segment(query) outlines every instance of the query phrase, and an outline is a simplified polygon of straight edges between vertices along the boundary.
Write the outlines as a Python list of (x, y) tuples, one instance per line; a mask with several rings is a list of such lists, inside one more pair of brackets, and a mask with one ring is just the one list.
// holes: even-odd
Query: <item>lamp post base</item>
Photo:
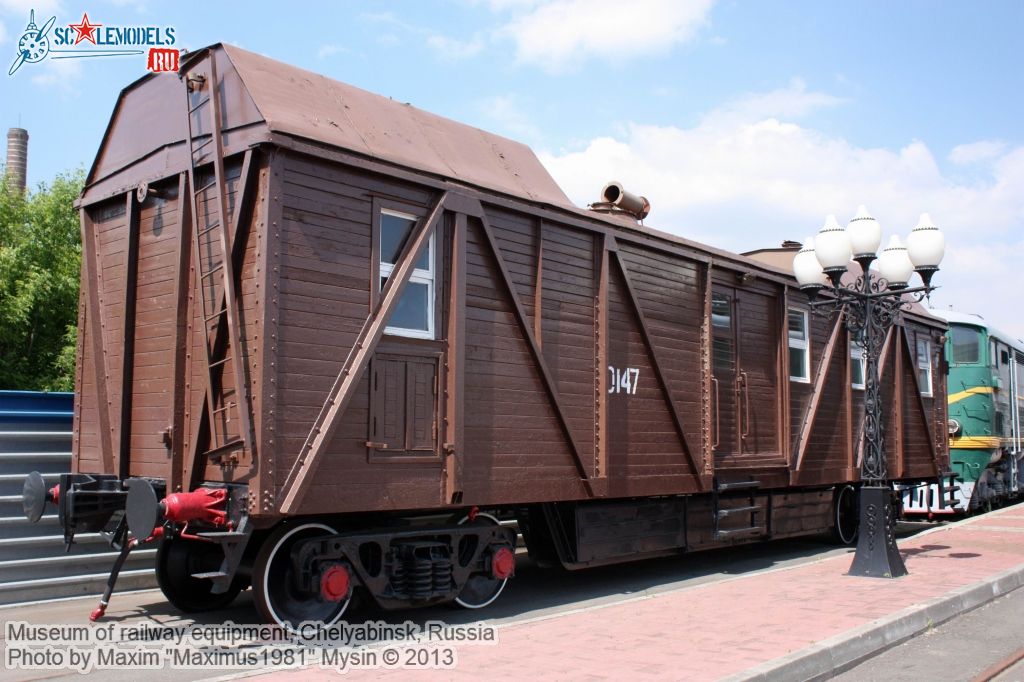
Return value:
[(888, 486), (863, 486), (860, 490), (860, 517), (859, 536), (855, 554), (848, 575), (870, 577), (893, 578), (900, 577), (908, 573), (898, 549), (895, 538), (895, 521), (892, 503), (892, 488)]

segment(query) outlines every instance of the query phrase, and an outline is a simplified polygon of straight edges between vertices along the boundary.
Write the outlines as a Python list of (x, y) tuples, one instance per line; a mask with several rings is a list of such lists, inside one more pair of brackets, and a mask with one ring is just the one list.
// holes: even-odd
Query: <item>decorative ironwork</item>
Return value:
[(889, 331), (899, 320), (902, 312), (929, 295), (934, 288), (930, 285), (912, 288), (894, 286), (870, 270), (871, 257), (857, 258), (863, 273), (853, 281), (841, 282), (838, 275), (834, 276), (826, 298), (811, 300), (813, 312), (831, 317), (843, 311), (847, 329), (864, 350), (866, 356), (863, 430), (864, 454), (861, 467), (860, 516), (860, 531), (855, 558), (850, 570), (851, 575), (882, 577), (898, 577), (907, 573), (895, 541), (895, 516), (893, 512), (892, 489), (888, 484), (887, 458), (884, 448), (885, 432), (881, 401), (879, 367), (882, 350)]

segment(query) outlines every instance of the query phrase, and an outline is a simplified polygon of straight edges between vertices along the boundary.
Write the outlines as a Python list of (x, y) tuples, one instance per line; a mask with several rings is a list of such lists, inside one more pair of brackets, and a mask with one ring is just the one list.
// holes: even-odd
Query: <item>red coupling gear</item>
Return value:
[(94, 622), (105, 615), (107, 604), (102, 602), (90, 613), (89, 620), (92, 622)]
[(348, 595), (351, 582), (350, 574), (346, 567), (341, 565), (336, 564), (331, 566), (322, 574), (320, 586), (323, 598), (327, 601), (334, 602), (338, 602), (342, 600)]
[(147, 538), (143, 539), (136, 538), (134, 537), (129, 541), (132, 548), (149, 543), (150, 542), (162, 539), (164, 536), (164, 526), (157, 526)]
[(471, 523), (475, 522), (477, 516), (479, 512), (479, 506), (472, 506), (467, 515), (468, 521)]
[(222, 507), (228, 493), (225, 488), (199, 488), (192, 492), (182, 492), (169, 495), (163, 500), (164, 514), (166, 520), (177, 523), (184, 523), (192, 521), (200, 521), (219, 526), (225, 525), (226, 519), (226, 512)]
[(515, 567), (515, 556), (513, 551), (509, 548), (503, 546), (494, 551), (492, 557), (492, 574), (494, 578), (501, 580), (507, 579), (513, 575)]
[(60, 497), (60, 486), (61, 485), (57, 484), (50, 489), (47, 496), (49, 501), (58, 506)]

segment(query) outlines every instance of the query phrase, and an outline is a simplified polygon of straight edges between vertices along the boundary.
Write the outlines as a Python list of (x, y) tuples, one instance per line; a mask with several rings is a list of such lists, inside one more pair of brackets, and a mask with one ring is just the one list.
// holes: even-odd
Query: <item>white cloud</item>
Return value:
[(64, 10), (61, 0), (0, 0), (0, 9), (6, 12), (23, 17), (27, 23), (30, 11), (35, 10), (36, 14), (36, 22), (38, 26), (42, 26), (45, 21), (51, 16)]
[(349, 54), (353, 52), (349, 48), (335, 44), (324, 44), (317, 51), (317, 57), (320, 59), (324, 59), (343, 53)]
[(483, 48), (485, 43), (481, 35), (475, 35), (469, 41), (463, 41), (436, 34), (427, 37), (427, 45), (438, 53), (441, 58), (448, 60), (461, 60), (477, 55)]
[(757, 120), (767, 117), (800, 118), (817, 110), (836, 106), (843, 103), (844, 99), (822, 92), (808, 92), (804, 81), (799, 78), (793, 78), (787, 87), (762, 93), (748, 93), (707, 114), (705, 120), (718, 125), (728, 122), (732, 123)]
[(477, 104), (477, 108), (494, 126), (498, 132), (520, 140), (537, 141), (542, 138), (540, 130), (515, 95), (498, 95), (481, 100)]
[[(516, 44), (516, 56), (521, 62), (534, 64), (554, 73), (576, 67), (587, 58), (595, 57), (610, 60), (660, 53), (676, 45), (691, 40), (706, 21), (714, 0), (637, 0), (626, 5), (619, 0), (552, 0), (533, 7), (498, 30), (498, 34), (511, 39)], [(639, 32), (631, 27), (634, 21), (641, 27)]]
[(962, 165), (968, 165), (991, 160), (1001, 155), (1006, 148), (1006, 143), (995, 140), (985, 140), (972, 143), (958, 145), (952, 149), (948, 157), (951, 162)]
[(7, 42), (7, 33), (4, 24), (0, 22), (0, 44), (3, 44)]
[(65, 97), (76, 97), (81, 94), (76, 85), (81, 82), (83, 67), (80, 59), (57, 59), (49, 58), (38, 64), (31, 65), (34, 73), (31, 79), (32, 83), (38, 86), (57, 90)]
[(880, 220), (887, 234), (909, 232), (921, 211), (928, 211), (947, 234), (948, 256), (935, 282), (942, 287), (932, 298), (936, 304), (979, 314), (1024, 338), (1024, 322), (993, 291), (1002, 291), (1009, 301), (1024, 295), (1024, 287), (1007, 275), (993, 288), (992, 274), (1016, 272), (1024, 240), (1024, 146), (987, 157), (989, 180), (967, 184), (942, 172), (928, 146), (913, 139), (899, 149), (862, 147), (794, 122), (794, 118), (821, 107), (838, 105), (840, 101), (824, 93), (810, 92), (797, 80), (787, 88), (744, 98), (712, 112), (691, 128), (628, 123), (619, 135), (594, 138), (581, 149), (541, 154), (542, 160), (574, 201), (582, 205), (596, 200), (598, 192), (606, 181), (618, 179), (631, 191), (647, 196), (653, 205), (649, 225), (735, 251), (776, 246), (785, 238), (800, 239), (817, 231), (826, 213), (838, 213), (841, 221), (849, 218), (858, 204), (865, 202)]

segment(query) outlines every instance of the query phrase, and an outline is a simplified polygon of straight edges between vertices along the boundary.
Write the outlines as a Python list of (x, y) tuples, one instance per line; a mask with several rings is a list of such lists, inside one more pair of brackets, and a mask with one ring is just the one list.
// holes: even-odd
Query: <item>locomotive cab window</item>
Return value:
[[(416, 338), (434, 339), (435, 272), (434, 239), (433, 234), (417, 261), (403, 293), (389, 319), (384, 333)], [(381, 209), (379, 216), (379, 252), (380, 256), (379, 291), (383, 291), (386, 281), (392, 274), (418, 220), (416, 216), (388, 209)]]
[(788, 316), (789, 374), (792, 381), (810, 383), (810, 356), (808, 315), (806, 311), (794, 309), (788, 309)]
[(951, 335), (952, 364), (978, 364), (980, 360), (980, 335), (977, 329), (972, 327), (952, 326), (950, 330)]
[(930, 396), (933, 394), (932, 385), (931, 342), (924, 340), (918, 340), (916, 345), (917, 355), (917, 368), (918, 382), (920, 391), (923, 396)]
[(865, 350), (863, 346), (855, 340), (851, 340), (850, 350), (851, 362), (851, 384), (852, 388), (862, 390), (865, 388), (866, 361)]

